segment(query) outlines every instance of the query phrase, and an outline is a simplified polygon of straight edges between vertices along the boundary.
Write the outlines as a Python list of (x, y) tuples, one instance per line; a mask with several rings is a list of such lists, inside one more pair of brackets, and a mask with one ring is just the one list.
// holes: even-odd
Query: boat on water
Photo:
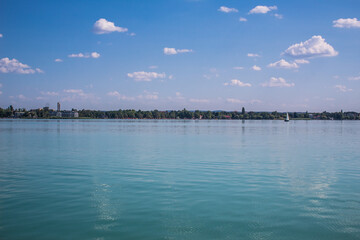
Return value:
[(290, 118), (289, 120), (289, 114), (287, 112), (286, 117), (287, 118), (283, 121), (288, 122), (289, 122)]

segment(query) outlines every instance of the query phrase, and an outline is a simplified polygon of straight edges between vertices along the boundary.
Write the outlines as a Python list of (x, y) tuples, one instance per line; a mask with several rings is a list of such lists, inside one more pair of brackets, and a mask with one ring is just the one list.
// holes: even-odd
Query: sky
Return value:
[(307, 111), (311, 112), (334, 111), (360, 111), (360, 0), (347, 0), (257, 1), (253, 0), (231, 1), (201, 0), (155, 0), (112, 1), (84, 0), (75, 1), (59, 0), (48, 1), (0, 0), (0, 107), (5, 108), (12, 104), (15, 108), (33, 109), (48, 106), (55, 109), (57, 101), (61, 103), (62, 109), (81, 109), (114, 110), (120, 109), (163, 110), (214, 110), (241, 111), (243, 106), (248, 111)]

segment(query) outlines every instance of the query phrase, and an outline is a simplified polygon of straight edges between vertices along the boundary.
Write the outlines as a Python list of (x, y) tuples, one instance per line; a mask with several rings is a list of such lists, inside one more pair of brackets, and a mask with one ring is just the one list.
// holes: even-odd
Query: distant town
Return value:
[[(248, 119), (259, 120), (283, 120), (286, 116), (286, 112), (264, 112), (246, 111), (243, 106), (242, 111), (202, 111), (198, 110), (192, 111), (184, 109), (182, 110), (176, 110), (160, 111), (158, 110), (146, 111), (130, 109), (122, 110), (123, 109), (109, 111), (91, 110), (79, 110), (75, 109), (69, 110), (61, 110), (61, 105), (58, 101), (56, 111), (47, 106), (42, 108), (26, 110), (25, 108), (14, 109), (12, 105), (5, 109), (0, 108), (0, 118), (36, 119), (71, 119), (75, 118), (90, 119), (199, 119), (223, 119), (244, 120)], [(343, 112), (342, 110), (339, 112), (327, 112), (325, 111), (320, 113), (314, 112), (288, 112), (290, 119), (299, 120), (360, 120), (360, 113), (354, 112)]]

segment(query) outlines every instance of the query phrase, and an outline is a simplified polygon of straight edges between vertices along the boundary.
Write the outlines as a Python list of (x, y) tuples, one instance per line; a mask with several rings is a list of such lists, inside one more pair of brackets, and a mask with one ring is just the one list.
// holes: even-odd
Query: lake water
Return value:
[(0, 239), (229, 239), (327, 239), (360, 239), (360, 121), (259, 121), (103, 120), (0, 120)]

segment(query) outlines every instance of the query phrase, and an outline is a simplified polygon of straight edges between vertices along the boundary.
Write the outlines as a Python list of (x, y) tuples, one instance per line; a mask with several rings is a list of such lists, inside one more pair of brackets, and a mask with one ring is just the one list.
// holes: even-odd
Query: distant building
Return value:
[(57, 112), (60, 112), (61, 110), (60, 106), (60, 102), (57, 102)]

